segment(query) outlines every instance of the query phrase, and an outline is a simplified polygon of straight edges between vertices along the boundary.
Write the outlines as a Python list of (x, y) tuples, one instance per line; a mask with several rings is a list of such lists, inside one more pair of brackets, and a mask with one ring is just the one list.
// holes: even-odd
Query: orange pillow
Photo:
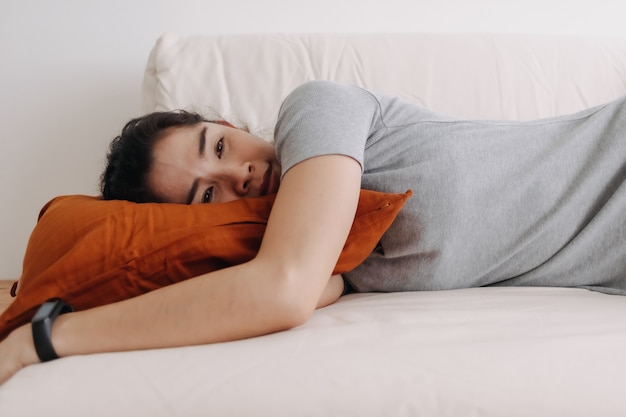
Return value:
[[(56, 197), (43, 207), (28, 244), (16, 298), (0, 318), (0, 341), (13, 329), (30, 321), (36, 310), (45, 300), (59, 296), (79, 310), (106, 304), (136, 296), (161, 287), (208, 272), (248, 261), (257, 254), (275, 195), (239, 200), (227, 203), (203, 205), (187, 205), (151, 203), (139, 204), (123, 201), (104, 201), (97, 197), (76, 195)], [(412, 193), (392, 194), (361, 190), (358, 208), (350, 234), (336, 266), (335, 273), (348, 272), (366, 259)]]

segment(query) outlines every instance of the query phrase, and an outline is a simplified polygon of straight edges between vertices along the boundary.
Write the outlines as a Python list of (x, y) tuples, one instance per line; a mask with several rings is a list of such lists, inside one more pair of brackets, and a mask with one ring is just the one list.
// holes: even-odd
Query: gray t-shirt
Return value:
[(275, 132), (277, 151), (284, 173), (300, 161), (323, 154), (343, 154), (356, 159), (362, 166), (362, 188), (387, 192), (414, 192), (375, 250), (364, 263), (344, 276), (357, 291), (439, 290), (494, 285), (556, 286), (582, 287), (610, 293), (626, 294), (626, 107), (623, 99), (567, 116), (533, 121), (494, 121), (460, 120), (437, 114), (398, 98), (371, 92), (358, 87), (323, 81), (314, 81), (300, 86), (286, 98), (281, 108)]

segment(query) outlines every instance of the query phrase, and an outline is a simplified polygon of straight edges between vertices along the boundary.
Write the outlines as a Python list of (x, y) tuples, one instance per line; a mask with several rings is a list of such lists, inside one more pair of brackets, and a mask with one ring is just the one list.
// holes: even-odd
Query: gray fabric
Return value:
[(494, 285), (559, 286), (583, 287), (609, 293), (626, 294), (626, 108), (624, 99), (567, 116), (526, 122), (458, 120), (431, 112), (400, 99), (341, 84), (317, 81), (301, 86), (289, 95), (281, 108), (275, 133), (278, 156), (285, 172), (298, 162), (321, 154), (345, 154), (359, 161), (363, 169), (362, 188), (389, 192), (403, 192), (411, 188), (414, 193), (372, 255), (360, 266), (344, 276), (357, 291), (439, 290)]

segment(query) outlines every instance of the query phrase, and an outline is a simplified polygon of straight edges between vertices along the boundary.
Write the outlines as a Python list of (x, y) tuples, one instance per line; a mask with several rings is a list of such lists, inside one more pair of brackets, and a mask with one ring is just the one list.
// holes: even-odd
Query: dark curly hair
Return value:
[(153, 162), (153, 149), (158, 140), (163, 137), (166, 130), (170, 128), (196, 125), (207, 120), (199, 114), (182, 110), (164, 112), (155, 112), (130, 120), (124, 127), (120, 135), (114, 138), (110, 144), (105, 169), (100, 178), (100, 189), (104, 200), (126, 200), (140, 203), (147, 202), (161, 202), (161, 199), (150, 190), (147, 185), (147, 178)]

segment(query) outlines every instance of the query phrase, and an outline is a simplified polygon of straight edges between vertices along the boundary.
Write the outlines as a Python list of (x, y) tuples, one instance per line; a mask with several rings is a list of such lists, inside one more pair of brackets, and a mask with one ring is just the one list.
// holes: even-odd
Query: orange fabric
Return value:
[[(44, 206), (29, 241), (15, 300), (0, 317), (0, 341), (13, 329), (30, 321), (36, 310), (45, 300), (59, 296), (79, 310), (110, 303), (139, 295), (158, 288), (211, 271), (248, 261), (256, 255), (275, 196), (271, 195), (219, 204), (195, 205), (160, 204), (155, 203), (139, 204), (123, 201), (104, 201), (96, 197), (76, 195), (57, 197)], [(390, 194), (362, 190), (356, 215), (350, 234), (335, 269), (335, 273), (348, 272), (366, 259), (412, 193)]]

